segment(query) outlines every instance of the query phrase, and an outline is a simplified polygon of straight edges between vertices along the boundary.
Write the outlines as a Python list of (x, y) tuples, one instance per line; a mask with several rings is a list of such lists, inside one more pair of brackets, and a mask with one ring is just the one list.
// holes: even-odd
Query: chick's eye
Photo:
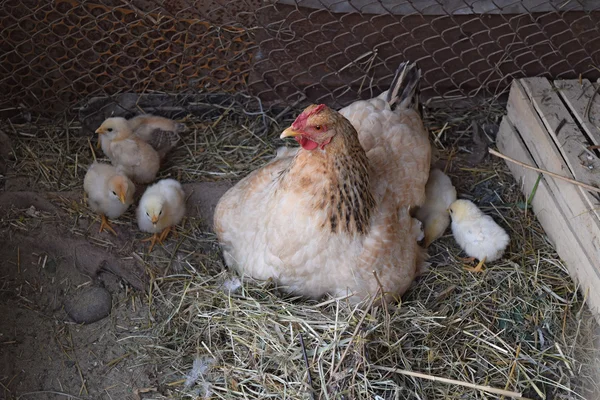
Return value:
[(117, 195), (115, 191), (112, 191), (112, 194), (116, 196)]
[(112, 128), (108, 128), (107, 130), (108, 132), (112, 132), (114, 130)]
[(146, 213), (146, 214), (149, 218), (149, 213), (147, 212)]
[(159, 216), (162, 215), (162, 209), (159, 213)]

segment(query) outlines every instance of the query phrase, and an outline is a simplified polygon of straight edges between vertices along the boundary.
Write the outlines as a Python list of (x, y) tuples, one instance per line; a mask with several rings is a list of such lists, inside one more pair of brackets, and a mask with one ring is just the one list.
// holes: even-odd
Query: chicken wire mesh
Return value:
[[(580, 0), (523, 1), (503, 0), (201, 0), (194, 1), (124, 0), (80, 1), (76, 0), (3, 0), (0, 18), (1, 40), (0, 67), (0, 116), (20, 111), (53, 114), (84, 109), (90, 116), (111, 102), (129, 111), (143, 103), (144, 111), (195, 110), (208, 95), (210, 101), (242, 96), (249, 108), (300, 106), (309, 102), (323, 102), (339, 107), (359, 98), (367, 98), (388, 86), (399, 61), (416, 60), (423, 70), (422, 92), (426, 97), (437, 96), (447, 98), (495, 95), (505, 90), (512, 78), (542, 75), (555, 78), (574, 78), (581, 74), (590, 79), (600, 78), (600, 2)], [(92, 98), (106, 99), (98, 103), (85, 104)]]

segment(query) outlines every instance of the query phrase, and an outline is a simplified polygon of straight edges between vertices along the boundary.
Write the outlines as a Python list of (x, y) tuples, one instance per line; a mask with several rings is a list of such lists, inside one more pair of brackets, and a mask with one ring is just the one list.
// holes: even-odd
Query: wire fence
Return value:
[(125, 111), (143, 105), (144, 111), (192, 110), (204, 103), (232, 97), (251, 99), (251, 108), (294, 107), (311, 102), (323, 102), (339, 107), (359, 98), (366, 98), (387, 87), (398, 64), (404, 60), (416, 60), (424, 71), (422, 91), (425, 97), (439, 96), (448, 99), (498, 94), (507, 88), (513, 78), (542, 75), (554, 78), (600, 78), (600, 2), (592, 0), (283, 0), (91, 0), (1, 0), (0, 27), (0, 118), (18, 112), (52, 115), (67, 112), (99, 113), (110, 104), (118, 104)]

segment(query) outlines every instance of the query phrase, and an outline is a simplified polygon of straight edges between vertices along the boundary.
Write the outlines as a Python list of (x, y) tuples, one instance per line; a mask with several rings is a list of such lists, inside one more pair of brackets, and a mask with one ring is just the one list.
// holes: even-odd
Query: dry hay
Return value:
[[(429, 111), (427, 121), (460, 195), (472, 198), (508, 230), (513, 240), (504, 258), (479, 275), (464, 271), (460, 252), (449, 234), (430, 247), (432, 267), (426, 275), (418, 279), (400, 304), (378, 307), (353, 308), (342, 300), (307, 301), (283, 296), (269, 283), (245, 283), (234, 292), (227, 289), (235, 277), (223, 265), (214, 235), (197, 221), (187, 221), (175, 245), (150, 254), (137, 253), (153, 279), (144, 301), (148, 306), (147, 327), (135, 334), (144, 340), (132, 343), (127, 356), (139, 364), (156, 364), (160, 373), (157, 386), (136, 392), (143, 398), (191, 398), (204, 397), (236, 399), (288, 398), (293, 399), (445, 399), (502, 398), (481, 390), (406, 376), (404, 371), (414, 371), (449, 379), (523, 393), (526, 398), (567, 399), (588, 398), (600, 385), (595, 375), (599, 357), (597, 325), (579, 294), (503, 162), (490, 159), (472, 167), (465, 162), (472, 144), (470, 125), (473, 118), (497, 123), (503, 108), (492, 104), (484, 104), (467, 112)], [(281, 142), (276, 137), (280, 128), (274, 123), (267, 131), (263, 116), (249, 116), (232, 107), (223, 118), (208, 120), (190, 118), (187, 123), (192, 130), (170, 160), (162, 175), (179, 176), (183, 181), (238, 179), (268, 160)], [(77, 127), (76, 123), (55, 125), (40, 123), (2, 128), (11, 130), (18, 174), (40, 189), (53, 191), (80, 189), (85, 169), (92, 159), (88, 138), (67, 133)], [(194, 362), (201, 373), (189, 377)]]

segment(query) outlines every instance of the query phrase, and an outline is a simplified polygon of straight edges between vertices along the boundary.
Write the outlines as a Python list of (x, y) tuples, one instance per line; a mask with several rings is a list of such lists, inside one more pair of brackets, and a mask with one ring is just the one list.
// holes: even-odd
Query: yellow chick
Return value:
[(497, 224), (491, 217), (483, 213), (473, 202), (466, 200), (456, 200), (449, 208), (450, 215), (452, 219), (452, 231), (455, 239), (459, 245), (467, 254), (471, 258), (480, 260), (476, 267), (466, 269), (475, 272), (481, 272), (484, 261), (494, 261), (501, 258), (510, 240), (509, 236), (504, 229)]
[(113, 219), (122, 215), (133, 202), (135, 190), (135, 186), (131, 180), (124, 175), (120, 174), (114, 166), (107, 164), (94, 162), (88, 169), (84, 179), (84, 190), (87, 195), (87, 201), (90, 208), (101, 215), (102, 220), (100, 228), (101, 233), (105, 228), (116, 234), (106, 217)]
[[(126, 121), (131, 133), (152, 146), (158, 153), (160, 158), (163, 159), (169, 151), (175, 147), (180, 139), (179, 133), (185, 131), (185, 125), (166, 118), (149, 114), (142, 114)], [(107, 157), (112, 158), (112, 153), (110, 147), (113, 138), (109, 135), (105, 135), (99, 134), (98, 145)]]
[(160, 165), (160, 158), (158, 153), (152, 146), (133, 134), (131, 128), (124, 118), (116, 117), (107, 119), (103, 123), (96, 131), (101, 137), (105, 134), (109, 141), (108, 148), (105, 152), (115, 166), (128, 177), (139, 183), (148, 183), (154, 180), (159, 169)]
[(420, 207), (415, 216), (419, 220), (424, 224), (424, 244), (427, 248), (432, 242), (441, 237), (450, 223), (450, 217), (448, 209), (453, 202), (456, 201), (457, 193), (449, 177), (438, 169), (431, 169), (429, 177), (425, 188), (426, 194), (426, 199), (424, 204)]
[(141, 231), (154, 234), (143, 241), (151, 241), (149, 251), (151, 251), (156, 242), (161, 243), (166, 238), (170, 230), (181, 221), (185, 213), (185, 194), (180, 183), (173, 179), (163, 179), (146, 189), (140, 201), (137, 211), (137, 216), (138, 226)]

